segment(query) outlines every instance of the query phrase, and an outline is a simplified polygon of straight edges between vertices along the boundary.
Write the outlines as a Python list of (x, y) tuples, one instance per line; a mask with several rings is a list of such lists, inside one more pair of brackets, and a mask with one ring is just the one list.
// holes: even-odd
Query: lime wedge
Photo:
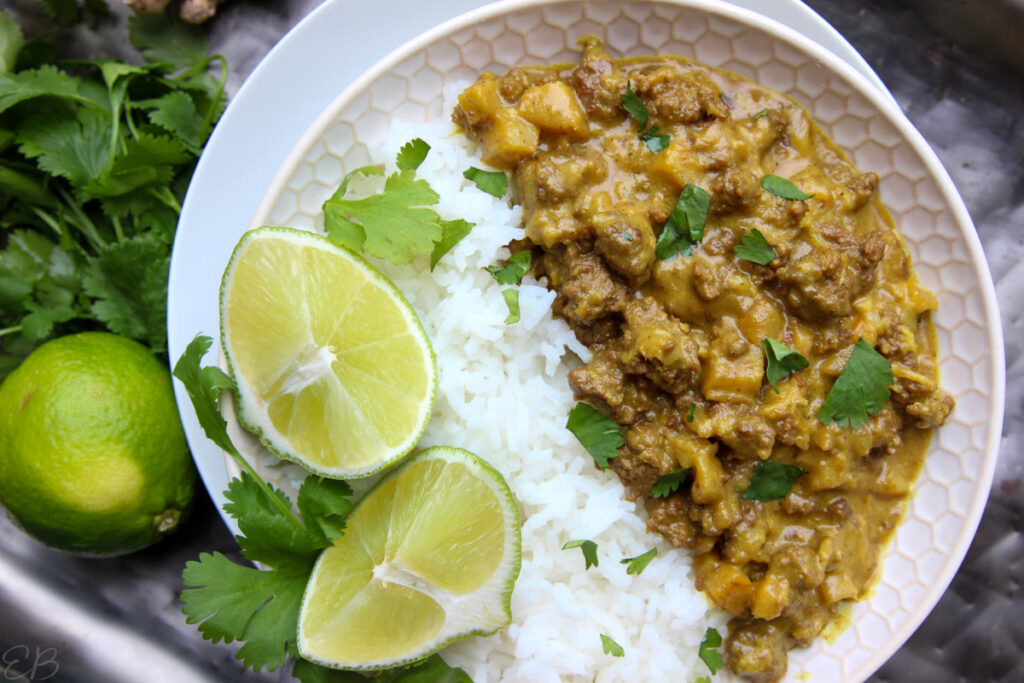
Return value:
[(356, 478), (381, 471), (409, 452), (420, 437), (431, 414), (436, 384), (435, 356), (415, 312), (390, 281), (360, 257), (314, 233), (284, 228), (262, 228), (246, 233), (239, 242), (224, 273), (220, 295), (221, 331), (225, 356), (238, 387), (236, 396), (239, 420), (275, 454), (298, 462), (317, 474), (337, 478)]
[(465, 450), (437, 446), (417, 454), (377, 483), (350, 513), (345, 534), (320, 556), (307, 586), (299, 619), (298, 648), (302, 657), (326, 666), (355, 670), (383, 669), (415, 662), (454, 641), (473, 635), (488, 635), (511, 621), (510, 600), (514, 582), (520, 571), (521, 538), (518, 507), (504, 479), (492, 466)]

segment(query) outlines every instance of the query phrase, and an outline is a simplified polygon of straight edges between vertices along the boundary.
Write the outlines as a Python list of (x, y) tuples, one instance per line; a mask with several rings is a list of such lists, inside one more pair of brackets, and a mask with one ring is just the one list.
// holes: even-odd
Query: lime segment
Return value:
[(243, 235), (226, 269), (221, 289), (221, 322), (225, 353), (238, 387), (239, 419), (276, 455), (297, 461), (318, 474), (331, 477), (359, 477), (378, 472), (408, 453), (422, 433), (432, 409), (436, 380), (434, 355), (414, 311), (397, 289), (365, 260), (313, 233), (283, 228), (261, 228)]
[(351, 513), (345, 534), (323, 553), (315, 567), (306, 590), (299, 622), (298, 647), (303, 657), (328, 666), (359, 670), (390, 668), (422, 659), (449, 643), (470, 635), (491, 633), (509, 622), (511, 590), (520, 568), (520, 536), (518, 507), (505, 481), (495, 469), (465, 450), (438, 446), (419, 453), (372, 488)]

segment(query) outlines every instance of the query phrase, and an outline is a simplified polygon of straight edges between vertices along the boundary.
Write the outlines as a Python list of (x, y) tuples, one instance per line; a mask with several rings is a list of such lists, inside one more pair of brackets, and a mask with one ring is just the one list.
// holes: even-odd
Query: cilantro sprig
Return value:
[(755, 466), (754, 474), (748, 486), (741, 495), (741, 499), (765, 502), (781, 499), (787, 496), (796, 480), (807, 472), (803, 468), (793, 465), (766, 460), (758, 462)]
[(833, 423), (859, 430), (868, 420), (869, 416), (881, 411), (890, 395), (890, 387), (895, 381), (889, 361), (862, 338), (856, 344), (844, 368), (816, 414), (823, 425)]
[(616, 423), (588, 404), (578, 402), (571, 411), (566, 426), (574, 435), (591, 455), (602, 470), (607, 468), (609, 461), (617, 456), (619, 448), (623, 446), (625, 442)]
[(644, 570), (657, 555), (657, 548), (655, 547), (642, 554), (631, 558), (620, 559), (620, 564), (627, 564), (627, 575), (640, 575)]
[(580, 548), (585, 561), (585, 570), (591, 567), (597, 567), (599, 563), (597, 553), (597, 543), (591, 540), (582, 539), (568, 541), (562, 546), (562, 550)]
[(687, 256), (691, 254), (695, 246), (700, 243), (703, 237), (710, 201), (710, 195), (706, 190), (688, 182), (677, 199), (676, 204), (658, 238), (655, 249), (657, 258), (661, 260), (667, 260), (677, 256)]
[[(204, 32), (165, 14), (130, 18), (128, 35), (147, 63), (139, 65), (110, 60), (46, 63), (59, 53), (60, 29), (39, 37), (27, 37), (11, 16), (0, 10), (0, 228), (4, 237), (0, 251), (0, 380), (39, 344), (54, 336), (100, 328), (139, 340), (159, 354), (166, 354), (166, 299), (170, 252), (183, 198), (199, 154), (224, 107), (227, 66), (222, 57), (208, 55)], [(58, 3), (77, 9), (77, 3)]]
[(714, 627), (709, 627), (706, 631), (703, 639), (699, 646), (698, 655), (701, 660), (705, 663), (713, 675), (723, 667), (723, 663), (721, 653), (718, 648), (722, 646), (722, 638), (719, 632)]

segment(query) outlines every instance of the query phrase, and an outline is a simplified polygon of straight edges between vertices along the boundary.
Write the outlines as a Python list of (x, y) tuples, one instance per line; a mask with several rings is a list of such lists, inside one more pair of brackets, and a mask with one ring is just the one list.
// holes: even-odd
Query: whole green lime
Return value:
[(169, 371), (141, 344), (109, 333), (89, 332), (54, 339), (37, 348), (0, 386), (0, 503), (24, 530), (51, 547), (82, 554), (109, 555), (125, 553), (147, 546), (178, 527), (192, 503), (196, 476), (177, 411)]

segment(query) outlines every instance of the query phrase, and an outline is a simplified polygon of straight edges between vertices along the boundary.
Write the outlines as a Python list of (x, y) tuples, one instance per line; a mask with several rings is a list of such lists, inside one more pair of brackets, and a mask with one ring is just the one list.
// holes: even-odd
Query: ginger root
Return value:
[[(181, 18), (187, 22), (196, 24), (204, 22), (214, 16), (217, 4), (224, 0), (182, 0), (179, 11)], [(125, 4), (137, 12), (147, 14), (161, 12), (170, 4), (171, 0), (124, 0)]]

